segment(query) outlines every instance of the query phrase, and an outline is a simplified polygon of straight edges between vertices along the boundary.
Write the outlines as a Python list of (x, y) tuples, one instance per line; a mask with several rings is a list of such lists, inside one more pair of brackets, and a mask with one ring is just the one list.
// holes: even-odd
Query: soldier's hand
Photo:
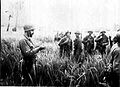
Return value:
[(44, 46), (39, 46), (39, 51), (43, 50), (47, 47)]
[(47, 47), (40, 47), (40, 50), (42, 50), (46, 48)]

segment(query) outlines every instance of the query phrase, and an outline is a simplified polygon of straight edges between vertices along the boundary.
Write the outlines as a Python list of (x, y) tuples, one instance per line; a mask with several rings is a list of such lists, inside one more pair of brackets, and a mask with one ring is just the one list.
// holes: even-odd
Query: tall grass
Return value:
[[(37, 54), (36, 71), (37, 79), (36, 77), (37, 85), (42, 86), (68, 86), (93, 87), (99, 87), (100, 78), (101, 76), (101, 72), (104, 72), (106, 65), (107, 58), (103, 58), (100, 55), (96, 54), (92, 56), (87, 55), (87, 56), (84, 55), (84, 54), (80, 57), (83, 57), (84, 61), (81, 65), (81, 63), (76, 63), (71, 60), (75, 57), (72, 57), (70, 61), (66, 58), (59, 58), (59, 49), (56, 45), (52, 40), (48, 40), (48, 38), (46, 39), (38, 39), (44, 42), (42, 43), (49, 43), (49, 44), (46, 49), (47, 50), (42, 51)], [(1, 42), (1, 50), (0, 65), (1, 63), (0, 70), (0, 85), (26, 85), (22, 83), (22, 77), (20, 63), (21, 65), (20, 59), (21, 61), (22, 57), (19, 47), (18, 42), (18, 40), (12, 39), (2, 39)], [(84, 57), (88, 57), (86, 58)]]

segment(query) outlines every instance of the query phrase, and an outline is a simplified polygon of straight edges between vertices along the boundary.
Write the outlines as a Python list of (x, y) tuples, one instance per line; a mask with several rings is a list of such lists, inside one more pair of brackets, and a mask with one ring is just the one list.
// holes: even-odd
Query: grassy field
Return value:
[[(53, 39), (45, 37), (46, 38), (41, 37), (43, 38), (36, 38), (35, 42), (40, 42), (41, 44), (46, 46), (46, 48), (45, 50), (40, 52), (37, 54), (36, 71), (36, 78), (37, 84), (35, 85), (42, 86), (67, 86), (72, 87), (70, 86), (83, 87), (101, 87), (100, 84), (100, 83), (102, 80), (102, 73), (105, 72), (108, 60), (105, 54), (103, 58), (102, 57), (102, 56), (98, 54), (92, 55), (93, 56), (82, 54), (81, 57), (83, 60), (83, 62), (81, 63), (76, 63), (74, 62), (74, 58), (73, 54), (70, 60), (67, 58), (59, 58), (59, 46), (58, 48), (57, 43), (54, 42)], [(19, 47), (18, 42), (19, 40), (22, 36), (23, 32), (19, 31), (15, 32), (9, 31), (10, 32), (5, 32), (5, 30), (2, 30), (2, 36), (1, 43), (2, 47), (1, 50), (0, 65), (1, 63), (0, 70), (0, 84), (1, 86), (6, 85), (29, 85), (33, 85), (31, 84), (30, 84), (22, 82), (21, 66), (21, 62), (22, 56)]]

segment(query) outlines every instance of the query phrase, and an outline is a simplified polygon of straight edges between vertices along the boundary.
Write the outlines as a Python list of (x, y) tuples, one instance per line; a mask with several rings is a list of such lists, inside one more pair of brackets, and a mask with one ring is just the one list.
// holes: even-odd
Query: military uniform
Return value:
[[(120, 46), (118, 46), (117, 42), (116, 45), (115, 43), (111, 49), (110, 56), (111, 56), (110, 60), (111, 58), (110, 62), (112, 65), (111, 79), (113, 83), (112, 82), (111, 87), (120, 87)], [(119, 42), (119, 44), (120, 44), (120, 43)]]
[(111, 62), (113, 65), (113, 70), (120, 74), (120, 34), (116, 35), (116, 44), (115, 44), (112, 46), (110, 54), (112, 58), (110, 59), (112, 59)]
[[(30, 75), (33, 75), (33, 72), (31, 72), (33, 69), (33, 65), (36, 57), (36, 53), (43, 49), (45, 49), (45, 47), (35, 47), (31, 39), (29, 38), (32, 37), (32, 33), (33, 35), (32, 31), (34, 30), (32, 26), (26, 25), (24, 27), (25, 35), (24, 33), (24, 38), (19, 41), (19, 46), (23, 57), (22, 70), (22, 74), (25, 80), (29, 82), (31, 81), (30, 78), (29, 74)], [(37, 80), (33, 80), (33, 85), (34, 84), (35, 86), (36, 82), (34, 82), (35, 81)], [(32, 79), (35, 79), (35, 76), (32, 76)]]
[[(74, 41), (74, 46), (73, 44), (74, 48), (74, 55), (76, 62), (80, 62), (78, 60), (78, 58), (81, 62), (80, 57), (82, 50), (82, 41), (79, 36), (78, 38), (76, 37)], [(74, 33), (77, 34), (81, 34), (78, 32)]]
[[(105, 52), (106, 54), (106, 47), (109, 43), (108, 37), (104, 34), (105, 35), (100, 35), (96, 38), (95, 42), (96, 40), (96, 50), (97, 50), (103, 55)], [(106, 32), (101, 32), (104, 33)]]
[(58, 45), (60, 46), (60, 57), (66, 57), (70, 58), (70, 57), (72, 50), (72, 42), (71, 38), (70, 38), (66, 36), (64, 36), (60, 41)]
[(31, 39), (24, 35), (24, 39), (21, 39), (19, 42), (21, 52), (23, 56), (23, 61), (24, 59), (23, 63), (22, 68), (23, 77), (27, 79), (29, 78), (28, 73), (30, 74), (32, 69), (33, 69), (33, 62), (36, 57), (37, 56), (33, 53), (35, 52), (32, 52), (33, 47), (34, 49), (34, 45), (31, 40)]
[[(31, 50), (32, 50), (33, 47), (34, 49), (34, 44), (32, 42), (30, 38), (29, 38), (25, 35), (24, 34), (24, 39), (20, 40), (19, 43), (21, 52), (23, 56), (23, 58), (27, 64), (28, 62), (32, 63), (30, 65), (34, 64), (33, 63), (33, 60), (36, 56), (33, 54)], [(30, 71), (32, 69), (29, 68), (28, 70)]]
[[(94, 39), (91, 35), (87, 35), (83, 40), (84, 48), (84, 50), (90, 54), (92, 54), (92, 52), (94, 48)], [(92, 32), (91, 31), (91, 33), (92, 33)]]

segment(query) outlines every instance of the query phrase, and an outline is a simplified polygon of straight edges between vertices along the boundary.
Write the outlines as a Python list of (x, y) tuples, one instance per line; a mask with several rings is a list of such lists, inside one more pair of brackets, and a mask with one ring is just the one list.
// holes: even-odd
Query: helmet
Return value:
[(76, 31), (75, 34), (79, 34), (80, 36), (80, 32), (78, 31)]
[(92, 34), (93, 32), (94, 31), (89, 31), (87, 32)]
[(99, 33), (106, 33), (106, 31), (102, 31)]
[(31, 25), (26, 25), (22, 28), (24, 28), (24, 31), (29, 31), (34, 30), (33, 26)]

